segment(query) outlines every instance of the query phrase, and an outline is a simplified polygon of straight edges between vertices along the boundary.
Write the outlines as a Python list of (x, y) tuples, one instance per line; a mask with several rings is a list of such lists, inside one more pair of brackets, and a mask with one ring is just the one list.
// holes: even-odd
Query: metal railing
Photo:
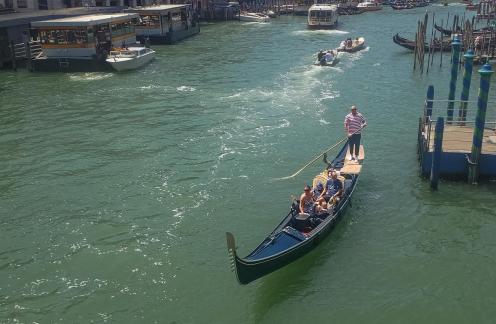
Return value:
[[(464, 121), (464, 125), (459, 125), (455, 123), (445, 126), (443, 140), (443, 147), (445, 147), (445, 143), (454, 150), (459, 150), (458, 148), (464, 146), (469, 152), (473, 141), (473, 135), (475, 128), (475, 120)], [(427, 116), (422, 130), (425, 141), (424, 151), (432, 151), (434, 144), (434, 138), (433, 134), (436, 123), (436, 119), (432, 119), (428, 116)], [(496, 121), (492, 122), (485, 122), (484, 137), (496, 134)], [(465, 134), (470, 133), (470, 136), (446, 136), (447, 131), (451, 134), (459, 134), (463, 133)], [(461, 144), (460, 146), (453, 143)]]

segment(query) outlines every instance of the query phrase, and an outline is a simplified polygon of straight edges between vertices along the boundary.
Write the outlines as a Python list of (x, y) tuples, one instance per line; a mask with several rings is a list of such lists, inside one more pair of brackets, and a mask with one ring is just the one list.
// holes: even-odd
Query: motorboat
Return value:
[[(322, 51), (317, 54), (317, 59), (314, 64), (314, 65), (323, 66), (335, 66), (339, 61), (339, 59), (340, 53), (334, 50), (328, 50), (324, 52)], [(331, 53), (330, 55), (328, 54)]]
[(260, 13), (243, 12), (245, 13), (240, 13), (239, 18), (240, 21), (253, 22), (266, 22), (270, 20), (270, 17), (264, 14)]
[(356, 39), (352, 40), (350, 39), (342, 41), (340, 47), (336, 48), (338, 52), (344, 52), (353, 53), (361, 50), (365, 48), (365, 41), (364, 37), (357, 37)]
[(366, 1), (359, 3), (357, 6), (357, 8), (361, 9), (363, 11), (375, 11), (380, 10), (382, 9), (382, 5), (376, 2), (370, 1)]
[(314, 29), (335, 28), (338, 22), (338, 14), (337, 9), (338, 9), (337, 5), (321, 4), (314, 4), (309, 8), (308, 13), (308, 27)]
[(277, 17), (276, 13), (272, 10), (267, 10), (265, 13), (268, 17), (272, 18), (276, 18)]
[(106, 60), (114, 69), (118, 71), (133, 70), (138, 68), (150, 62), (155, 56), (155, 51), (149, 48), (145, 47), (126, 47), (128, 48), (117, 49), (111, 50)]

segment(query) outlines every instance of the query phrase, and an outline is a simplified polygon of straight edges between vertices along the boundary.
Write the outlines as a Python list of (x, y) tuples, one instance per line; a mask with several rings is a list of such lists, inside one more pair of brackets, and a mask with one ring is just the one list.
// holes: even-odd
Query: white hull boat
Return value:
[(337, 7), (336, 5), (318, 4), (314, 4), (309, 8), (308, 13), (308, 28), (314, 29), (318, 29), (335, 28), (338, 22), (338, 18)]
[(240, 21), (253, 22), (266, 22), (270, 20), (270, 17), (264, 14), (256, 13), (242, 13), (239, 15), (239, 19)]
[(381, 4), (374, 2), (369, 1), (365, 1), (360, 3), (357, 5), (357, 8), (361, 9), (363, 11), (374, 11), (381, 10), (382, 8)]
[(133, 70), (145, 65), (155, 58), (155, 51), (145, 47), (130, 47), (125, 49), (115, 50), (111, 51), (106, 60), (114, 69), (118, 71)]

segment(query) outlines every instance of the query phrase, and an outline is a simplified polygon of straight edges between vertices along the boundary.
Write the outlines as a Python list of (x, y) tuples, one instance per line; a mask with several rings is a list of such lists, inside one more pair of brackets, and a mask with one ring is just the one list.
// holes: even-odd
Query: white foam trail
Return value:
[(90, 81), (101, 80), (109, 78), (113, 76), (113, 75), (114, 74), (110, 73), (92, 72), (90, 73), (75, 74), (69, 75), (70, 82), (71, 81)]
[(319, 122), (320, 123), (324, 125), (328, 125), (331, 123), (323, 119), (320, 119)]
[(191, 92), (196, 91), (196, 88), (189, 86), (179, 86), (181, 87), (177, 87), (176, 90), (181, 91), (187, 92)]
[(317, 30), (304, 30), (294, 31), (290, 34), (295, 36), (306, 35), (325, 35), (340, 35), (349, 34), (349, 32), (348, 31), (334, 30), (321, 30), (315, 29)]

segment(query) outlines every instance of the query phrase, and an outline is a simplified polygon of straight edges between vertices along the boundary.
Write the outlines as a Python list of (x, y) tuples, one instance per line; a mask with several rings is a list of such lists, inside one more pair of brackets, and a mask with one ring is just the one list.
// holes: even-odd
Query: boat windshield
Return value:
[(116, 57), (133, 57), (137, 55), (137, 51), (123, 50), (121, 51), (111, 51), (109, 55), (109, 56)]

